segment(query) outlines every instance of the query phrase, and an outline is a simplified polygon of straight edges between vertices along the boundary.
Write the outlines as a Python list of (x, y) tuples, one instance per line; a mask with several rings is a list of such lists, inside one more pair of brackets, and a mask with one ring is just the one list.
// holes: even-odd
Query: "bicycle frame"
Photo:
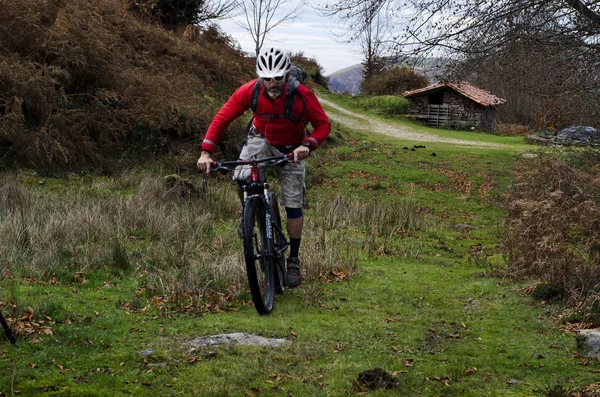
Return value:
[[(260, 177), (260, 171), (259, 164), (271, 161), (276, 161), (271, 166), (278, 166), (293, 161), (293, 154), (286, 155), (267, 157), (259, 159), (237, 160), (233, 161), (217, 162), (213, 162), (213, 171), (220, 171), (225, 173), (232, 172), (231, 166), (250, 165), (250, 184), (242, 186), (244, 204), (250, 196), (254, 196), (259, 195), (263, 197), (267, 205), (266, 208), (267, 236), (269, 240), (269, 248), (274, 246), (271, 230), (272, 223), (270, 210), (273, 206), (269, 192), (269, 183), (265, 180), (261, 186)], [(282, 238), (286, 236), (280, 228), (279, 228), (278, 232), (282, 234)], [(258, 190), (262, 190), (262, 194), (254, 193)], [(285, 243), (287, 249), (287, 240), (284, 238)], [(281, 253), (286, 249), (278, 251)], [(268, 253), (272, 256), (272, 251)]]
[[(285, 290), (285, 264), (284, 253), (289, 245), (281, 225), (280, 214), (274, 194), (269, 191), (269, 185), (266, 178), (262, 181), (260, 163), (271, 162), (267, 167), (282, 165), (292, 161), (293, 154), (259, 159), (242, 160), (221, 162), (214, 162), (212, 171), (220, 171), (225, 174), (233, 171), (233, 166), (245, 165), (250, 166), (250, 182), (241, 186), (243, 191), (243, 209), (242, 224), (246, 225), (247, 212), (260, 207), (260, 217), (264, 224), (264, 228), (262, 240), (253, 240), (256, 242), (251, 244), (252, 238), (257, 239), (256, 234), (247, 234), (245, 225), (243, 229), (244, 252), (250, 285), (256, 309), (261, 314), (266, 314), (270, 312), (273, 306), (273, 287), (278, 294)], [(262, 302), (262, 292), (256, 292), (256, 261), (268, 265), (267, 274), (272, 275), (268, 279), (266, 287), (269, 291)], [(263, 245), (257, 251), (258, 241), (263, 241)], [(258, 205), (254, 200), (258, 200)]]

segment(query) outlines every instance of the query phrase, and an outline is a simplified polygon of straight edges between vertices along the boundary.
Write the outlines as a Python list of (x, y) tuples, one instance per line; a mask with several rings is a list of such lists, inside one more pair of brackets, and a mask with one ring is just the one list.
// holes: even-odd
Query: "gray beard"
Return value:
[(273, 99), (275, 99), (281, 96), (282, 92), (283, 91), (278, 90), (274, 91), (268, 90), (267, 92), (269, 96)]

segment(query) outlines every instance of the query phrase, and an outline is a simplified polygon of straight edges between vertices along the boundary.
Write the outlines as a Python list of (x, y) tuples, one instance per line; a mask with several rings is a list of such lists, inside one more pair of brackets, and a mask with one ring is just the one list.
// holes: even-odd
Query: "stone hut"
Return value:
[(436, 84), (423, 88), (405, 92), (403, 96), (408, 99), (408, 113), (415, 115), (419, 119), (426, 121), (431, 127), (454, 126), (466, 129), (471, 127), (492, 132), (496, 131), (496, 106), (506, 103), (506, 100), (495, 96), (484, 90), (465, 82), (458, 82), (442, 81)]

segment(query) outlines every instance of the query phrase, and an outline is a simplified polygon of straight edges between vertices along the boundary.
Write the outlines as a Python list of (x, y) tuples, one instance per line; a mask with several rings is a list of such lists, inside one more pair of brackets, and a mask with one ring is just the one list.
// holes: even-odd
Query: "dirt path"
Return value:
[(468, 146), (491, 147), (503, 147), (506, 145), (492, 143), (480, 142), (449, 138), (423, 132), (416, 131), (404, 126), (401, 126), (370, 118), (366, 116), (352, 112), (336, 104), (319, 96), (319, 101), (324, 105), (335, 110), (328, 113), (330, 120), (356, 130), (374, 132), (402, 139), (413, 141), (432, 142), (445, 143)]

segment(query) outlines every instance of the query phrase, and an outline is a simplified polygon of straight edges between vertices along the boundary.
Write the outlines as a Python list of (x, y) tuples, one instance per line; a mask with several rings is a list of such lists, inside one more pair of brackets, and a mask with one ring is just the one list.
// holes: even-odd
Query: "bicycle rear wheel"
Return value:
[(274, 272), (275, 292), (279, 294), (283, 293), (285, 290), (285, 270), (286, 272), (285, 264), (285, 250), (288, 244), (283, 233), (280, 211), (279, 210), (279, 206), (274, 193), (270, 192), (269, 195), (269, 201), (272, 203), (271, 208), (271, 213), (273, 236), (273, 256)]
[(272, 256), (268, 254), (269, 250), (265, 217), (265, 208), (263, 200), (259, 197), (249, 197), (246, 201), (244, 208), (243, 222), (244, 226), (244, 254), (248, 279), (252, 297), (256, 309), (259, 314), (269, 314), (273, 308), (274, 300), (274, 269)]

